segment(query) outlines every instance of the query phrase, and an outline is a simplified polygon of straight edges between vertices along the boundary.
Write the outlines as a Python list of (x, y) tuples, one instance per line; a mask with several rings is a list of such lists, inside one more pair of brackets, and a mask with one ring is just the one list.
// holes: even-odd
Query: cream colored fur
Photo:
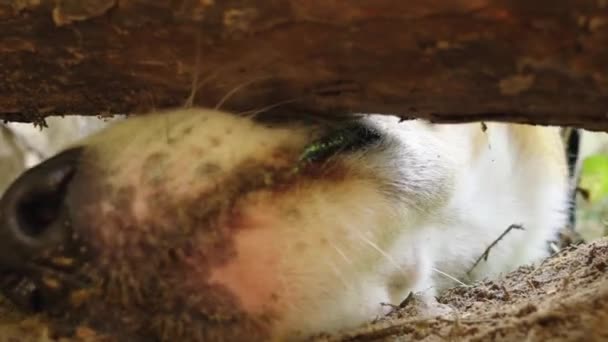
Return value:
[[(447, 287), (458, 285), (451, 277), (467, 282), (508, 272), (520, 265), (536, 262), (547, 255), (546, 243), (565, 222), (567, 203), (566, 169), (558, 129), (489, 123), (485, 132), (480, 124), (435, 125), (420, 121), (400, 121), (396, 117), (372, 115), (364, 119), (385, 135), (379, 147), (333, 157), (348, 167), (348, 177), (332, 183), (322, 179), (307, 181), (280, 195), (261, 189), (238, 200), (247, 221), (256, 228), (235, 236), (239, 257), (229, 264), (212, 272), (212, 280), (234, 291), (247, 311), (258, 312), (270, 307), (281, 317), (274, 328), (276, 337), (305, 336), (323, 331), (332, 332), (356, 326), (387, 312), (382, 303), (398, 304), (412, 290), (432, 295)], [(154, 114), (128, 119), (79, 144), (95, 151), (96, 163), (112, 174), (112, 183), (136, 185), (139, 190), (135, 199), (137, 216), (143, 220), (151, 214), (146, 207), (147, 185), (138, 175), (145, 171), (145, 158), (152, 152), (168, 153), (169, 157), (155, 172), (170, 186), (176, 198), (203, 192), (231, 174), (246, 159), (270, 165), (281, 165), (287, 161), (270, 155), (280, 147), (289, 154), (299, 153), (323, 132), (323, 127), (315, 125), (266, 126), (249, 119), (203, 109), (173, 111), (170, 115)], [(512, 224), (521, 224), (526, 230), (512, 230), (472, 272), (473, 280), (466, 275), (484, 249)], [(204, 178), (196, 171), (212, 164), (217, 172)]]

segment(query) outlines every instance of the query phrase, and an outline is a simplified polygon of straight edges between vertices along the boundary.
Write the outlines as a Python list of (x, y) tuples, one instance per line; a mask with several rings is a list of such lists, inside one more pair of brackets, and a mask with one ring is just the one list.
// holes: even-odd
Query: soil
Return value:
[[(608, 341), (608, 256), (608, 238), (592, 243), (568, 247), (555, 254), (536, 267), (525, 266), (497, 280), (480, 282), (472, 286), (460, 286), (447, 291), (436, 299), (437, 303), (427, 304), (415, 295), (411, 296), (389, 314), (359, 329), (334, 336), (318, 336), (314, 340), (325, 341), (394, 341), (398, 340), (413, 341)], [(0, 298), (0, 342), (55, 341), (49, 328), (42, 317), (16, 313), (8, 302)], [(60, 339), (65, 342), (106, 340), (93, 332), (82, 328), (71, 339)]]
[(383, 341), (394, 340), (417, 341), (608, 341), (608, 239), (585, 245), (570, 246), (549, 258), (537, 267), (525, 266), (495, 281), (484, 281), (469, 287), (459, 287), (449, 290), (437, 299), (438, 303), (430, 306), (415, 298), (403, 308), (396, 310), (387, 317), (360, 329), (337, 336), (319, 338), (332, 341)]

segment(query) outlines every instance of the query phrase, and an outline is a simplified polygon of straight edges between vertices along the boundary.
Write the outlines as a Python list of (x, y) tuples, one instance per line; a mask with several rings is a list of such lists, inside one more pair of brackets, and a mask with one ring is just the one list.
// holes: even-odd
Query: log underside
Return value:
[(395, 113), (403, 117), (419, 117), (441, 122), (492, 120), (580, 126), (595, 130), (608, 130), (608, 2), (604, 0), (459, 0), (455, 1), (423, 0), (365, 0), (348, 2), (328, 0), (190, 0), (168, 1), (146, 0), (0, 0), (0, 119), (41, 122), (44, 116), (70, 114), (99, 115), (118, 113), (141, 113), (156, 109), (192, 104), (240, 112), (271, 110), (284, 114), (335, 115), (357, 112)]

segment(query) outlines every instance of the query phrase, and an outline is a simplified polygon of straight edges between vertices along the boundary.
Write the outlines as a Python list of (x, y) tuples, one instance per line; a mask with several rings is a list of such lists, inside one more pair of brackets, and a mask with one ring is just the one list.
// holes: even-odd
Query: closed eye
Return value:
[(300, 162), (316, 162), (323, 161), (334, 155), (341, 153), (349, 153), (364, 150), (375, 144), (381, 140), (382, 136), (378, 130), (361, 122), (355, 122), (330, 132), (326, 135), (308, 145), (300, 157)]

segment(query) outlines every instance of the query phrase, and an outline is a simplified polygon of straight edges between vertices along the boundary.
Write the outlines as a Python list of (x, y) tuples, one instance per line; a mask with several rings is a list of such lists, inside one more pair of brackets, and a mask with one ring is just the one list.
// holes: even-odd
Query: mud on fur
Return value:
[[(292, 340), (356, 327), (387, 312), (386, 303), (399, 304), (411, 291), (430, 297), (460, 281), (471, 281), (504, 273), (522, 264), (537, 262), (546, 255), (546, 244), (566, 222), (568, 199), (567, 169), (558, 128), (489, 123), (483, 131), (478, 124), (435, 125), (422, 121), (403, 121), (391, 116), (371, 115), (343, 123), (297, 122), (269, 122), (212, 110), (192, 108), (134, 117), (115, 124), (22, 174), (2, 197), (0, 206), (0, 267), (2, 292), (25, 310), (45, 313), (59, 331), (68, 333), (83, 325), (119, 341), (177, 340)], [(492, 256), (467, 272), (490, 243), (514, 222), (527, 229), (510, 232), (492, 250)], [(166, 118), (171, 117), (170, 140), (168, 144)]]

